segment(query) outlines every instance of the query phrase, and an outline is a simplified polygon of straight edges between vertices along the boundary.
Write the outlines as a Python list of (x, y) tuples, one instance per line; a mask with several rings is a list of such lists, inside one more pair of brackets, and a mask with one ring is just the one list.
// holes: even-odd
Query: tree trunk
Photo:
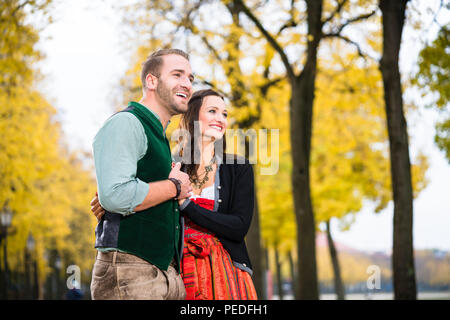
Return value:
[(252, 263), (252, 268), (253, 272), (252, 279), (259, 299), (267, 299), (266, 294), (264, 288), (264, 284), (265, 270), (262, 247), (261, 244), (258, 202), (256, 196), (256, 180), (255, 182), (255, 203), (254, 212), (250, 228), (247, 234), (246, 238), (246, 242), (249, 254), (250, 259)]
[(278, 245), (275, 245), (274, 249), (275, 253), (276, 272), (277, 280), (277, 285), (279, 300), (283, 300), (284, 298), (282, 282), (281, 265), (278, 248)]
[(3, 251), (4, 267), (4, 285), (5, 299), (9, 299), (10, 283), (11, 283), (10, 279), (10, 275), (7, 258), (7, 239), (8, 233), (7, 235), (8, 230), (5, 226), (4, 231), (3, 247), (4, 253)]
[[(5, 281), (6, 274), (4, 270), (4, 268), (2, 268), (2, 265), (0, 261), (0, 295), (1, 293), (0, 299), (2, 300), (6, 300), (7, 295), (6, 290), (6, 279)], [(2, 245), (2, 241), (0, 241), (0, 246)]]
[(413, 197), (408, 143), (407, 124), (404, 116), (400, 73), (398, 63), (402, 32), (404, 23), (407, 0), (380, 0), (379, 6), (382, 12), (383, 34), (383, 54), (380, 63), (380, 67), (383, 79), (385, 104), (390, 147), (391, 171), (394, 206), (393, 237), (393, 256), (392, 260), (393, 266), (394, 299), (416, 299), (416, 285), (413, 246)]
[(321, 31), (322, 0), (308, 0), (307, 4), (308, 18), (308, 41), (306, 62), (304, 68), (299, 77), (290, 80), (292, 91), (290, 103), (290, 122), (293, 170), (292, 177), (294, 205), (297, 225), (298, 249), (298, 283), (296, 295), (296, 299), (311, 299), (315, 300), (319, 299), (316, 259), (315, 236), (315, 222), (310, 194), (310, 180), (309, 169), (312, 123), (312, 115), (314, 96), (317, 60), (317, 49), (320, 41)]
[(271, 300), (272, 300), (272, 294), (273, 290), (272, 285), (270, 268), (269, 253), (269, 251), (267, 243), (266, 244), (265, 248), (263, 248), (264, 252), (265, 264), (266, 269), (265, 272), (265, 293), (266, 299)]
[(297, 278), (295, 272), (295, 266), (293, 258), (292, 253), (290, 250), (288, 253), (289, 268), (290, 266), (291, 280), (292, 292), (294, 293), (296, 292), (297, 282)]
[(42, 290), (40, 289), (40, 285), (38, 273), (38, 266), (36, 261), (34, 261), (33, 264), (33, 270), (34, 282), (33, 295), (33, 299), (36, 300), (40, 300)]
[(337, 296), (337, 300), (345, 300), (345, 290), (341, 276), (340, 266), (339, 264), (337, 252), (332, 237), (330, 227), (330, 222), (329, 219), (326, 223), (327, 241), (331, 260), (333, 269), (334, 277), (334, 281), (335, 291)]

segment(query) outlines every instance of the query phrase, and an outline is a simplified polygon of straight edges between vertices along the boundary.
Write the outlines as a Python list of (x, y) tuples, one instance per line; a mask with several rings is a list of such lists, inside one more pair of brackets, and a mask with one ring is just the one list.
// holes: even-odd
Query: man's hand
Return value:
[(97, 193), (96, 193), (95, 197), (92, 200), (90, 204), (91, 206), (91, 210), (96, 217), (99, 222), (101, 218), (105, 213), (105, 212), (104, 208), (100, 205)]
[(189, 193), (192, 191), (192, 187), (191, 187), (188, 174), (184, 173), (185, 172), (180, 171), (181, 166), (181, 162), (177, 162), (169, 174), (169, 178), (173, 178), (177, 179), (181, 181), (181, 191), (179, 197), (178, 195), (178, 199), (184, 199), (188, 197), (189, 197)]

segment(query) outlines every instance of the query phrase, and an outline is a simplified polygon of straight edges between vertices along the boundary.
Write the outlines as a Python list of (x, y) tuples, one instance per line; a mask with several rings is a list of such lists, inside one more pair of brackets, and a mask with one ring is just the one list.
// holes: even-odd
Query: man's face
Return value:
[(163, 105), (167, 107), (170, 113), (174, 115), (187, 112), (188, 102), (192, 94), (192, 83), (194, 79), (189, 61), (180, 55), (172, 54), (164, 56), (163, 57), (164, 62), (161, 69), (156, 89), (156, 94)]

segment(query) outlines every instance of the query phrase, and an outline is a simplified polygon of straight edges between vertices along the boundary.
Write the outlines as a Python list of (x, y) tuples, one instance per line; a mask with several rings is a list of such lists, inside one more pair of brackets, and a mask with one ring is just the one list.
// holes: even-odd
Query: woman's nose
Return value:
[(226, 120), (226, 119), (224, 115), (220, 113), (217, 113), (216, 116), (216, 121), (220, 123), (221, 124), (223, 124)]

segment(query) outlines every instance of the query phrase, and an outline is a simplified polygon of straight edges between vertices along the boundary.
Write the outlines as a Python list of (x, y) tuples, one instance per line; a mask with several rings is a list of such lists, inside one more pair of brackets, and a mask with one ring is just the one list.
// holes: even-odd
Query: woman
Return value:
[[(254, 206), (254, 181), (252, 167), (246, 159), (227, 154), (224, 158), (225, 140), (224, 134), (228, 124), (227, 117), (227, 109), (223, 97), (213, 90), (207, 89), (195, 92), (190, 99), (187, 113), (181, 117), (181, 128), (188, 132), (187, 139), (180, 143), (180, 148), (175, 157), (182, 161), (182, 169), (189, 174), (193, 192), (189, 199), (179, 199), (180, 211), (185, 219), (183, 256), (181, 262), (181, 274), (187, 291), (186, 300), (252, 300), (258, 298), (251, 278), (251, 265), (244, 239), (250, 225)], [(92, 209), (98, 219), (103, 214), (101, 206), (99, 210)]]

